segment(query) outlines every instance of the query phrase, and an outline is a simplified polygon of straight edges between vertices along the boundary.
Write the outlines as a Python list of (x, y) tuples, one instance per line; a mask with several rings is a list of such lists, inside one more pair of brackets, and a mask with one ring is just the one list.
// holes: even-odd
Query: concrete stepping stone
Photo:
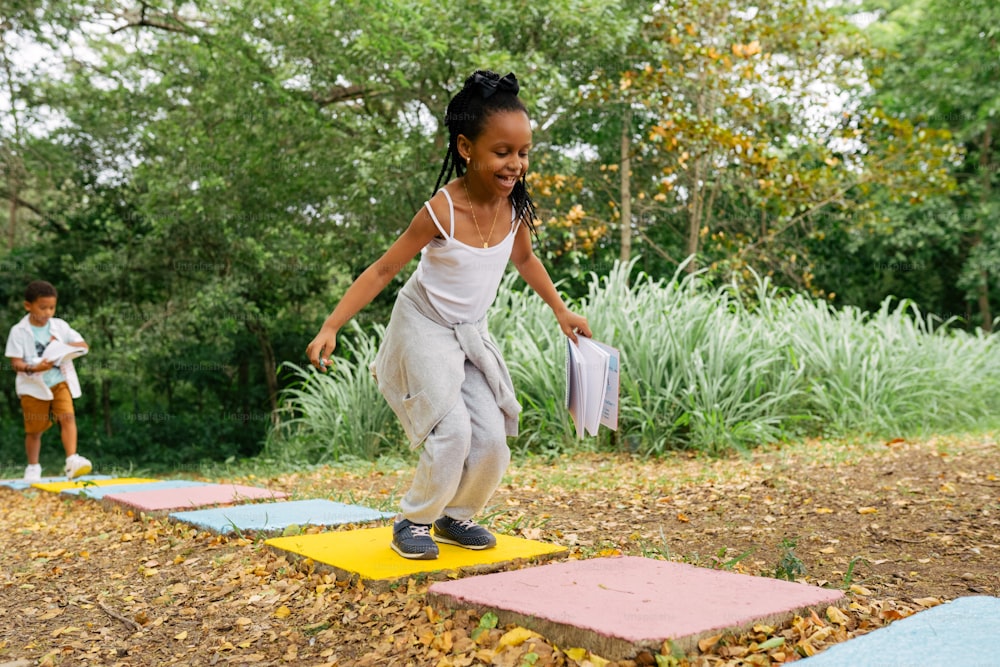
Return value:
[(140, 484), (156, 482), (160, 480), (149, 478), (131, 477), (123, 478), (112, 478), (93, 480), (86, 480), (81, 478), (70, 481), (66, 481), (64, 476), (61, 481), (37, 483), (31, 485), (35, 488), (54, 493), (60, 493), (65, 490), (72, 489), (93, 488), (107, 486)]
[[(65, 475), (61, 476), (47, 476), (42, 478), (36, 482), (29, 482), (22, 479), (16, 479), (0, 480), (0, 487), (4, 487), (16, 490), (24, 490), (30, 488), (35, 484), (40, 483), (50, 483), (62, 481), (67, 481)], [(86, 475), (76, 478), (76, 481), (91, 481), (112, 479), (107, 475)]]
[(292, 526), (332, 526), (363, 523), (394, 517), (394, 513), (381, 512), (370, 508), (320, 499), (309, 499), (272, 503), (264, 503), (171, 513), (170, 518), (211, 532), (224, 534), (238, 530), (273, 534), (279, 533)]
[(61, 494), (78, 496), (101, 501), (107, 494), (159, 489), (182, 488), (194, 486), (203, 486), (209, 483), (190, 480), (160, 480), (131, 484), (119, 484), (108, 486), (89, 486), (68, 488), (61, 491)]
[(835, 645), (816, 655), (795, 663), (804, 667), (840, 667), (847, 665), (854, 667), (937, 667), (942, 665), (985, 666), (1000, 664), (1000, 598), (985, 596), (973, 596), (960, 598), (893, 622), (889, 625), (843, 643)]
[(497, 544), (494, 548), (476, 551), (439, 543), (440, 554), (437, 560), (411, 560), (403, 558), (391, 550), (392, 526), (385, 527), (272, 538), (264, 542), (270, 547), (306, 558), (327, 566), (337, 573), (338, 578), (348, 579), (359, 578), (375, 590), (387, 588), (394, 582), (413, 575), (464, 570), (479, 572), (494, 571), (505, 564), (523, 559), (536, 559), (549, 557), (566, 551), (566, 547), (497, 534)]
[(203, 484), (203, 485), (178, 488), (165, 488), (105, 494), (103, 499), (108, 502), (119, 504), (129, 508), (149, 514), (217, 505), (226, 505), (255, 500), (276, 500), (287, 498), (286, 493), (263, 488), (232, 484)]
[(844, 593), (803, 584), (638, 557), (615, 557), (563, 562), (431, 584), (428, 595), (432, 604), (454, 608), (472, 608), (481, 612), (494, 611), (502, 624), (513, 623), (538, 632), (559, 646), (584, 648), (611, 661), (633, 657), (644, 649), (659, 650), (667, 639), (686, 652), (697, 651), (697, 640), (723, 632), (737, 632), (758, 623), (777, 624), (806, 609), (840, 604)]

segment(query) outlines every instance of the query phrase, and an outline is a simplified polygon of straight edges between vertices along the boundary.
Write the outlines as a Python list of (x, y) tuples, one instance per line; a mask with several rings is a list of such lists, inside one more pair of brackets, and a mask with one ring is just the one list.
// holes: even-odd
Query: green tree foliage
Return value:
[[(42, 276), (60, 287), (61, 311), (92, 343), (93, 353), (80, 362), (86, 393), (80, 408), (86, 436), (104, 455), (170, 461), (258, 452), (282, 391), (296, 374), (282, 375), (282, 362), (301, 363), (305, 345), (346, 285), (397, 236), (433, 189), (445, 149), (438, 122), (448, 100), (471, 70), (482, 67), (518, 73), (535, 125), (532, 177), (542, 219), (538, 250), (569, 292), (586, 294), (590, 272), (606, 274), (619, 257), (639, 256), (638, 265), (653, 276), (671, 275), (689, 253), (719, 281), (758, 269), (784, 285), (863, 298), (864, 270), (844, 263), (871, 256), (876, 240), (888, 248), (918, 242), (969, 260), (959, 272), (938, 272), (939, 286), (922, 280), (930, 296), (967, 284), (991, 257), (992, 231), (962, 208), (993, 201), (984, 179), (960, 179), (963, 194), (949, 198), (948, 166), (967, 164), (983, 133), (920, 120), (889, 96), (864, 98), (866, 84), (902, 91), (888, 66), (866, 78), (860, 62), (874, 62), (860, 34), (838, 16), (807, 0), (771, 0), (749, 9), (736, 3), (557, 0), (545, 3), (476, 2), (461, 8), (428, 0), (310, 3), (257, 0), (144, 1), (6, 0), (0, 13), (0, 189), (7, 234), (0, 267), (5, 329), (20, 315), (20, 293), (28, 280)], [(393, 285), (359, 316), (358, 340), (386, 318), (395, 292)], [(913, 52), (917, 19), (899, 24), (894, 41)], [(4, 382), (5, 414), (19, 413), (12, 382)], [(833, 96), (842, 100), (839, 115), (817, 108)], [(911, 224), (950, 206), (937, 224)], [(349, 358), (364, 346), (345, 340), (341, 353)], [(955, 153), (948, 137), (965, 142), (966, 153)], [(886, 281), (881, 287), (906, 290), (908, 283)], [(987, 81), (972, 77), (970, 91)]]
[[(619, 227), (633, 229), (647, 269), (663, 276), (689, 255), (697, 258), (686, 265), (691, 272), (703, 263), (722, 279), (753, 267), (799, 289), (824, 292), (814, 279), (816, 260), (844, 234), (877, 224), (881, 214), (875, 203), (927, 198), (952, 187), (948, 170), (955, 151), (946, 132), (916, 131), (913, 124), (876, 106), (860, 104), (865, 78), (859, 60), (868, 52), (857, 30), (835, 14), (805, 0), (774, 0), (749, 7), (735, 2), (657, 3), (628, 46), (630, 54), (589, 88), (585, 110), (605, 109), (606, 124), (623, 130), (621, 147), (617, 136), (589, 134), (602, 142), (595, 154), (601, 173), (588, 172), (586, 181), (604, 185), (583, 209), (562, 219), (581, 236), (580, 223), (593, 218), (607, 225), (606, 206)], [(623, 193), (626, 169), (631, 171), (628, 194)]]
[(944, 197), (913, 197), (894, 202), (875, 200), (884, 223), (849, 241), (852, 258), (865, 267), (875, 267), (874, 275), (867, 271), (830, 271), (829, 280), (860, 293), (854, 302), (867, 307), (882, 289), (919, 300), (926, 308), (946, 316), (956, 316), (990, 331), (995, 313), (997, 279), (1000, 266), (1000, 232), (996, 223), (1000, 195), (997, 191), (998, 152), (996, 139), (1000, 109), (1000, 45), (998, 41), (999, 7), (985, 0), (946, 2), (939, 0), (876, 0), (864, 3), (866, 30), (878, 48), (865, 59), (876, 103), (913, 125), (914, 132), (951, 135), (959, 148), (948, 166), (957, 186)]
[[(32, 42), (56, 57), (52, 71), (8, 72), (5, 79), (23, 114), (58, 110), (57, 122), (38, 131), (37, 141), (49, 154), (21, 168), (30, 135), (18, 127), (4, 134), (5, 175), (55, 174), (50, 182), (3, 193), (7, 201), (26, 201), (10, 214), (28, 232), (13, 246), (6, 317), (15, 317), (22, 283), (41, 274), (63, 288), (63, 302), (95, 348), (86, 375), (89, 404), (105, 439), (152, 416), (167, 431), (172, 424), (222, 423), (248, 452), (259, 441), (276, 405), (283, 360), (301, 361), (303, 346), (344, 286), (398, 234), (431, 191), (444, 151), (435, 121), (464, 76), (485, 62), (495, 69), (515, 68), (526, 84), (526, 97), (542, 116), (557, 114), (570, 95), (556, 55), (588, 54), (615, 33), (616, 5), (596, 2), (553, 3), (544, 10), (502, 5), (469, 7), (471, 25), (484, 26), (472, 35), (438, 2), (300, 4), (249, 1), (244, 3), (22, 3), (3, 28), (12, 41)], [(393, 296), (389, 289), (360, 320), (369, 322), (385, 317)], [(541, 52), (525, 61), (512, 53)], [(17, 403), (5, 386), (12, 414)]]

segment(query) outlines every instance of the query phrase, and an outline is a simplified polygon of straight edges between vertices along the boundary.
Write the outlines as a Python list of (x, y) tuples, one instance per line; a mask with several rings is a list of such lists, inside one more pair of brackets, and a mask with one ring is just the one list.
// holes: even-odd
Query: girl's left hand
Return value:
[(577, 342), (577, 334), (583, 335), (590, 338), (592, 334), (586, 318), (571, 311), (567, 310), (557, 316), (560, 327), (564, 334), (575, 343)]

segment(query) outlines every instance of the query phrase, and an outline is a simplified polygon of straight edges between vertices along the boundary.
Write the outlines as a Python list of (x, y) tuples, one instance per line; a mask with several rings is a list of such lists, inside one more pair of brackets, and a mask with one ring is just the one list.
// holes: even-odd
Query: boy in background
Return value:
[(61, 438), (66, 456), (65, 473), (70, 479), (89, 473), (92, 468), (91, 462), (77, 453), (77, 428), (72, 400), (81, 396), (80, 385), (70, 355), (64, 355), (58, 366), (52, 360), (43, 358), (47, 347), (53, 340), (75, 348), (90, 349), (82, 336), (61, 319), (54, 317), (57, 300), (57, 291), (48, 281), (32, 281), (26, 288), (24, 305), (27, 315), (10, 329), (5, 352), (16, 374), (16, 392), (20, 399), (24, 415), (25, 433), (25, 446), (28, 463), (24, 476), (25, 481), (37, 481), (42, 478), (39, 460), (42, 434), (55, 422), (59, 422)]

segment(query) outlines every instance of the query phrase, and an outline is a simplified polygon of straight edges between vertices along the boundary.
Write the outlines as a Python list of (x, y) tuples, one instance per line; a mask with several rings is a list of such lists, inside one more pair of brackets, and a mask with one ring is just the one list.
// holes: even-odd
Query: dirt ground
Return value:
[[(990, 434), (909, 442), (806, 442), (725, 460), (679, 456), (653, 462), (608, 454), (515, 463), (485, 516), (495, 531), (566, 545), (571, 559), (623, 554), (674, 560), (754, 575), (794, 577), (803, 582), (845, 590), (851, 603), (841, 609), (823, 609), (776, 627), (760, 626), (741, 634), (706, 638), (698, 652), (683, 657), (665, 646), (617, 665), (774, 665), (792, 661), (947, 600), (966, 595), (1000, 596), (1000, 449)], [(56, 665), (607, 665), (607, 661), (580, 648), (555, 646), (545, 638), (467, 611), (433, 608), (426, 601), (427, 581), (414, 579), (381, 592), (336, 578), (313, 563), (292, 561), (266, 547), (259, 535), (219, 537), (161, 518), (138, 516), (86, 500), (66, 499), (47, 492), (0, 490), (0, 663)], [(325, 469), (261, 479), (250, 476), (232, 480), (290, 492), (295, 497), (320, 497), (389, 509), (406, 489), (412, 469), (374, 466), (365, 470)]]

